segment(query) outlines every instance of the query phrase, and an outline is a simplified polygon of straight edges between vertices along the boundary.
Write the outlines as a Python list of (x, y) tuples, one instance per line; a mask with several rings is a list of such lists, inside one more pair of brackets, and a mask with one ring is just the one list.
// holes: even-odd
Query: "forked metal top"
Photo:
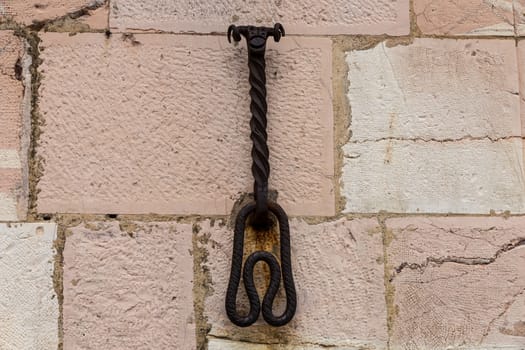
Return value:
[(264, 52), (266, 46), (266, 42), (269, 37), (273, 37), (276, 42), (279, 42), (282, 36), (285, 36), (285, 31), (283, 26), (279, 23), (272, 27), (239, 26), (231, 25), (228, 29), (228, 40), (231, 44), (231, 37), (233, 36), (234, 41), (239, 42), (241, 39), (241, 35), (245, 37), (248, 44), (248, 48), (255, 52)]

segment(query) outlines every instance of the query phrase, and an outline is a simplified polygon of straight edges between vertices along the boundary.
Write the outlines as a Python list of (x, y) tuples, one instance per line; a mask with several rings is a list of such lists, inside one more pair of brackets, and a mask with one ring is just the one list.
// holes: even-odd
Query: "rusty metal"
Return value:
[[(293, 318), (296, 308), (296, 293), (293, 278), (290, 248), (290, 234), (287, 214), (278, 204), (268, 200), (268, 180), (270, 172), (269, 153), (267, 142), (267, 117), (265, 60), (266, 40), (272, 36), (277, 43), (285, 33), (284, 28), (278, 23), (272, 28), (268, 27), (238, 26), (231, 25), (228, 29), (228, 42), (233, 37), (235, 42), (241, 41), (242, 35), (246, 38), (248, 49), (248, 60), (251, 103), (250, 108), (252, 115), (250, 122), (252, 146), (252, 174), (254, 178), (254, 196), (255, 202), (243, 207), (237, 216), (234, 233), (234, 241), (231, 270), (225, 305), (228, 317), (236, 326), (245, 327), (252, 325), (258, 318), (261, 311), (261, 304), (254, 282), (253, 272), (256, 262), (263, 261), (270, 267), (270, 283), (262, 301), (262, 315), (266, 322), (273, 326), (282, 326), (286, 324)], [(280, 233), (280, 266), (276, 257), (271, 253), (264, 251), (257, 251), (251, 254), (246, 260), (243, 268), (244, 236), (247, 223), (257, 230), (270, 230), (272, 222), (271, 215), (276, 219)], [(250, 310), (246, 316), (240, 315), (237, 311), (236, 300), (242, 271), (243, 283), (249, 300)], [(286, 309), (281, 315), (275, 316), (272, 309), (282, 278), (286, 297)]]

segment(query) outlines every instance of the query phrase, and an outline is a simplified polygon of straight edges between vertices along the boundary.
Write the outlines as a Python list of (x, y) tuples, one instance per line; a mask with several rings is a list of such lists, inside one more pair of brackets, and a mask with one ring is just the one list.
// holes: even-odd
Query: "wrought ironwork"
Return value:
[[(265, 58), (266, 44), (267, 39), (272, 36), (277, 43), (285, 33), (282, 24), (276, 24), (273, 28), (267, 27), (243, 26), (238, 27), (233, 25), (228, 28), (228, 42), (233, 38), (236, 42), (241, 41), (241, 35), (246, 38), (248, 49), (248, 60), (251, 103), (250, 108), (252, 115), (250, 122), (252, 146), (252, 174), (254, 178), (254, 202), (241, 209), (236, 219), (231, 270), (225, 305), (228, 317), (236, 326), (245, 327), (252, 325), (258, 318), (261, 311), (261, 305), (258, 293), (256, 289), (253, 276), (255, 264), (261, 260), (269, 266), (270, 272), (270, 283), (262, 301), (262, 314), (265, 321), (272, 326), (282, 326), (286, 324), (293, 318), (296, 308), (296, 294), (292, 270), (290, 246), (290, 235), (288, 218), (284, 210), (276, 203), (268, 200), (268, 179), (270, 174), (269, 153), (267, 142), (267, 118)], [(258, 230), (269, 230), (272, 225), (271, 214), (276, 219), (280, 234), (280, 264), (274, 255), (265, 251), (257, 251), (251, 254), (246, 260), (243, 268), (244, 238), (247, 223)], [(245, 289), (249, 300), (250, 308), (247, 315), (243, 316), (238, 313), (236, 304), (238, 290), (241, 277), (241, 269)], [(273, 315), (273, 305), (282, 279), (286, 296), (286, 309), (280, 316)]]

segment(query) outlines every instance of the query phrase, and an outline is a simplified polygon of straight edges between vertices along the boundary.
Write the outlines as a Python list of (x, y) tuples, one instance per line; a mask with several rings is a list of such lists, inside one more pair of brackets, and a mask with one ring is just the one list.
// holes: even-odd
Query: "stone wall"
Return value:
[[(0, 0), (0, 350), (261, 349), (525, 349), (525, 196), (524, 161), (525, 75), (525, 0), (233, 0), (201, 1), (179, 0)], [(247, 54), (245, 43), (229, 44), (225, 32), (230, 24), (272, 25), (282, 22), (287, 34), (279, 43), (268, 42), (267, 60), (268, 118), (272, 193), (290, 216), (293, 267), (298, 301), (296, 317), (285, 327), (271, 328), (261, 319), (249, 328), (237, 328), (227, 319), (224, 303), (231, 262), (233, 218), (252, 191)], [(247, 231), (246, 250), (279, 250), (276, 228), (266, 233)], [(268, 270), (257, 265), (259, 291), (264, 291)], [(283, 308), (284, 293), (280, 291), (276, 308)]]

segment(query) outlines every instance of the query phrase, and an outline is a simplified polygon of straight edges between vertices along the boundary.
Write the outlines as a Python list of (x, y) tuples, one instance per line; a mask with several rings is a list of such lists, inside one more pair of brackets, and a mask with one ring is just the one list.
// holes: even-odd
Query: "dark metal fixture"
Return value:
[[(290, 241), (290, 234), (287, 213), (276, 203), (268, 200), (268, 180), (270, 171), (269, 158), (269, 150), (267, 144), (267, 117), (265, 59), (266, 40), (272, 36), (277, 43), (285, 33), (282, 24), (277, 24), (273, 27), (237, 26), (231, 25), (228, 29), (228, 42), (233, 38), (238, 43), (243, 35), (247, 39), (249, 75), (251, 103), (250, 108), (252, 115), (250, 123), (252, 145), (252, 172), (254, 179), (254, 194), (255, 202), (247, 205), (241, 209), (236, 219), (231, 270), (225, 305), (228, 317), (236, 325), (242, 327), (250, 326), (258, 319), (261, 309), (261, 303), (255, 286), (253, 274), (255, 265), (258, 261), (263, 261), (270, 267), (270, 283), (262, 301), (262, 314), (265, 321), (272, 326), (282, 326), (288, 323), (294, 316), (296, 309), (296, 295), (291, 264)], [(280, 233), (280, 265), (275, 256), (269, 252), (263, 251), (256, 251), (247, 258), (243, 266), (244, 236), (247, 223), (256, 229), (261, 231), (270, 229), (272, 225), (271, 213), (276, 218)], [(236, 299), (241, 276), (241, 269), (243, 274), (243, 281), (250, 305), (249, 313), (244, 317), (237, 312)], [(286, 309), (281, 315), (275, 316), (273, 312), (273, 304), (279, 288), (282, 277), (286, 297)]]

